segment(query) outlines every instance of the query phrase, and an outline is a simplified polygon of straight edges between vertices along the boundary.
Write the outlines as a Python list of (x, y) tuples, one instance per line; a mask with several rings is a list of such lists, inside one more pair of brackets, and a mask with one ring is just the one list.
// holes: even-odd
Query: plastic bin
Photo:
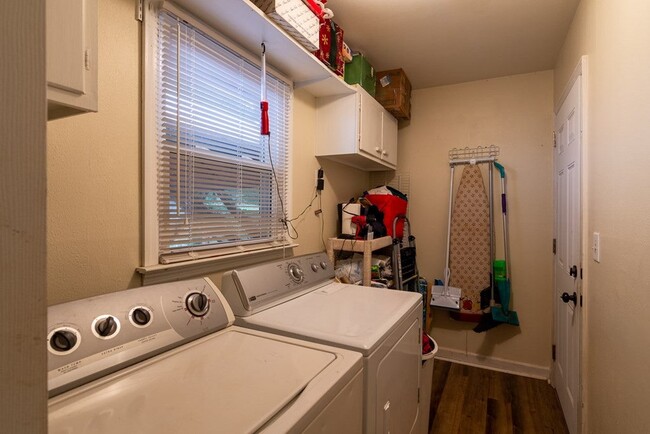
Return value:
[(420, 400), (418, 414), (418, 418), (416, 422), (416, 433), (424, 434), (428, 433), (429, 418), (431, 394), (434, 362), (434, 357), (438, 351), (438, 345), (432, 337), (433, 349), (431, 352), (422, 355), (422, 363), (420, 377)]

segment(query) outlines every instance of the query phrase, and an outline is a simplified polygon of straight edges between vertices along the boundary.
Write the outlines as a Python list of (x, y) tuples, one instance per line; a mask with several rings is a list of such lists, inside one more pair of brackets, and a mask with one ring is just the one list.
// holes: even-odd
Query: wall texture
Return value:
[(650, 160), (650, 124), (647, 117), (650, 112), (650, 25), (650, 2), (636, 0), (582, 0), (555, 68), (555, 97), (557, 101), (581, 55), (588, 55), (586, 121), (584, 131), (586, 151), (586, 230), (588, 243), (592, 232), (601, 232), (601, 263), (595, 263), (588, 254), (583, 260), (586, 276), (584, 287), (586, 321), (583, 339), (583, 376), (585, 404), (585, 433), (646, 432), (650, 419), (645, 405), (650, 388), (647, 362), (650, 358), (650, 350), (647, 344), (650, 331), (647, 308), (650, 304), (650, 260), (647, 255), (650, 245), (650, 203), (647, 192), (650, 180), (647, 164)]
[(99, 111), (48, 122), (48, 192), (47, 203), (48, 225), (48, 303), (53, 304), (132, 287), (139, 284), (139, 277), (135, 271), (140, 262), (141, 235), (140, 184), (141, 151), (140, 140), (140, 24), (135, 19), (133, 0), (119, 0), (99, 3), (98, 19)]
[[(521, 328), (503, 325), (482, 334), (472, 332), (473, 324), (452, 321), (445, 311), (434, 311), (432, 334), (446, 354), (452, 353), (455, 358), (498, 365), (500, 361), (518, 365), (532, 365), (533, 373), (545, 376), (551, 360), (552, 288), (552, 154), (553, 108), (552, 71), (547, 71), (449, 86), (415, 90), (412, 96), (412, 120), (399, 132), (399, 170), (411, 175), (410, 218), (417, 238), (418, 264), (421, 273), (430, 281), (443, 276), (445, 258), (449, 179), (448, 152), (451, 148), (495, 144), (502, 150), (499, 160), (505, 167), (509, 181), (508, 190), (513, 301), (512, 306), (520, 315)], [(501, 234), (500, 206), (496, 205), (495, 214), (497, 257), (502, 257), (503, 245)], [(495, 177), (495, 193), (500, 190)], [(487, 172), (483, 179), (487, 190)]]
[[(108, 2), (99, 2), (99, 112), (48, 122), (48, 194), (47, 201), (48, 251), (48, 303), (53, 304), (139, 286), (142, 280), (134, 268), (141, 265), (142, 236), (141, 225), (141, 69), (140, 65), (141, 43), (140, 23), (134, 19), (135, 6), (133, 0), (116, 0)], [(294, 97), (293, 148), (290, 165), (292, 198), (287, 215), (294, 217), (307, 206), (314, 195), (316, 172), (320, 166), (325, 170), (325, 189), (322, 195), (324, 239), (335, 235), (336, 219), (336, 204), (362, 192), (367, 187), (368, 173), (327, 161), (318, 162), (314, 155), (315, 126), (315, 99), (303, 91), (296, 91)], [(300, 237), (295, 241), (301, 245), (293, 253), (302, 254), (324, 249), (321, 239), (321, 220), (312, 212), (320, 207), (318, 198), (303, 217), (293, 223)], [(209, 275), (219, 284), (222, 270), (215, 266), (215, 272)]]

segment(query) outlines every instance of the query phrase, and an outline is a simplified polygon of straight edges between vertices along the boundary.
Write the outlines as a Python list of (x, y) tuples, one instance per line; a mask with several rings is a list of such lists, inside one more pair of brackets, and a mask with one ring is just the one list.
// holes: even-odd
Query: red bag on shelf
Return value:
[(406, 215), (408, 203), (406, 200), (394, 195), (382, 195), (368, 194), (364, 197), (373, 204), (377, 206), (380, 211), (384, 213), (384, 223), (386, 227), (388, 235), (394, 238), (403, 238), (403, 232), (404, 220), (402, 219), (397, 222), (396, 229), (396, 234), (393, 234), (393, 223), (395, 218), (399, 215)]
[(339, 76), (343, 76), (344, 72), (343, 45), (343, 30), (330, 19), (324, 19), (320, 25), (319, 42), (319, 50), (313, 54)]

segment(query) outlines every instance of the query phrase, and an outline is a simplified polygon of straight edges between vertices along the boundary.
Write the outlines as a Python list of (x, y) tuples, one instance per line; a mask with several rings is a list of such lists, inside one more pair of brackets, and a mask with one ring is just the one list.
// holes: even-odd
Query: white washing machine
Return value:
[(407, 433), (417, 431), (421, 353), (421, 333), (422, 301), (420, 294), (337, 283), (334, 279), (334, 272), (324, 252), (261, 264), (224, 273), (221, 288), (236, 316), (235, 325), (280, 334), (360, 352), (363, 356), (364, 372), (364, 433)]
[(362, 428), (362, 358), (359, 353), (234, 326), (234, 315), (222, 295), (208, 278), (145, 287), (54, 306), (48, 309), (48, 351), (49, 433), (215, 433), (360, 432)]

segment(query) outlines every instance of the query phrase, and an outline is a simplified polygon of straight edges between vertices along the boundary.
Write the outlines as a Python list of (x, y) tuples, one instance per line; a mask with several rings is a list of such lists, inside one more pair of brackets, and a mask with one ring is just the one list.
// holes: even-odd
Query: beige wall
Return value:
[[(501, 148), (499, 160), (505, 167), (508, 181), (509, 216), (513, 299), (512, 307), (519, 313), (521, 328), (503, 325), (482, 334), (472, 332), (473, 324), (451, 321), (445, 311), (435, 310), (432, 334), (443, 350), (493, 357), (511, 362), (528, 364), (547, 369), (550, 365), (552, 310), (552, 255), (551, 251), (552, 229), (552, 133), (553, 129), (552, 72), (547, 71), (449, 86), (415, 90), (412, 96), (412, 121), (399, 132), (399, 170), (411, 174), (409, 214), (417, 238), (418, 264), (421, 273), (430, 281), (443, 276), (445, 258), (449, 179), (448, 152), (450, 148), (494, 144)], [(496, 207), (495, 216), (497, 257), (502, 257), (500, 206)], [(488, 174), (484, 174), (486, 190)], [(495, 193), (500, 187), (495, 181)]]
[[(141, 264), (142, 235), (141, 226), (141, 105), (140, 62), (141, 46), (140, 23), (134, 19), (134, 4), (132, 0), (99, 1), (99, 112), (48, 122), (48, 265), (48, 303), (53, 304), (124, 289), (140, 285), (140, 276), (134, 269)], [(367, 189), (368, 173), (327, 161), (318, 162), (314, 156), (315, 124), (315, 99), (304, 92), (296, 90), (294, 101), (293, 153), (291, 159), (292, 204), (289, 213), (290, 217), (297, 215), (313, 197), (317, 169), (322, 166), (325, 172), (325, 188), (322, 199), (325, 238), (334, 235), (336, 222), (335, 204)], [(299, 234), (297, 254), (323, 250), (319, 218), (312, 212), (320, 206), (318, 199), (302, 219), (293, 222)], [(212, 276), (219, 284), (221, 275), (216, 265)]]
[(586, 321), (584, 340), (585, 433), (632, 432), (647, 432), (650, 419), (646, 404), (650, 390), (650, 377), (648, 373), (650, 322), (647, 309), (650, 304), (650, 202), (648, 195), (650, 176), (647, 164), (650, 160), (650, 31), (650, 2), (639, 0), (582, 0), (555, 68), (555, 96), (557, 101), (581, 55), (588, 55), (586, 119), (584, 134), (586, 151), (586, 223), (587, 243), (593, 232), (601, 232), (601, 263), (595, 263), (588, 254), (583, 263), (587, 273), (584, 288)]
[(48, 303), (52, 304), (137, 286), (140, 280), (134, 268), (140, 264), (141, 235), (140, 184), (141, 151), (140, 140), (140, 24), (135, 20), (133, 0), (99, 1), (98, 68), (99, 111), (48, 122), (48, 189), (47, 204), (48, 228)]

